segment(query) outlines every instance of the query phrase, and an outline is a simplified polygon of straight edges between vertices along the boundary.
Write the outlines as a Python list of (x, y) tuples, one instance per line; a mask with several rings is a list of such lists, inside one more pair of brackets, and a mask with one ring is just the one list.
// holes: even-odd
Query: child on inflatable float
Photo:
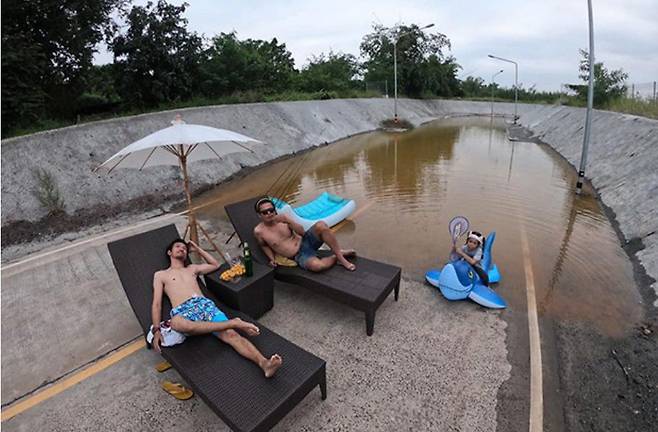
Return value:
[(487, 240), (479, 233), (470, 231), (466, 244), (461, 247), (453, 247), (453, 252), (449, 262), (440, 269), (429, 269), (425, 275), (427, 282), (438, 288), (443, 296), (450, 301), (461, 300), (468, 298), (479, 304), (488, 308), (500, 309), (508, 307), (506, 301), (484, 283), (494, 283), (499, 282), (501, 278), (497, 267), (493, 262), (491, 250), (495, 239), (495, 232), (490, 233)]
[(489, 280), (487, 272), (482, 267), (481, 262), (483, 255), (483, 250), (485, 238), (480, 232), (474, 231), (469, 231), (465, 244), (460, 249), (453, 245), (453, 252), (471, 265), (471, 266), (478, 275), (483, 285), (489, 286)]

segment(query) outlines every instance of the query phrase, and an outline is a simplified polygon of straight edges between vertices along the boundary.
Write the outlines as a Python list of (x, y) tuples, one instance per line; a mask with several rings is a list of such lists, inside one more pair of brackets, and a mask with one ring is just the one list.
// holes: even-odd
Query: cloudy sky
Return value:
[[(489, 81), (493, 73), (502, 68), (504, 72), (495, 79), (503, 85), (510, 86), (514, 83), (514, 68), (512, 64), (498, 63), (486, 57), (489, 53), (519, 62), (519, 82), (528, 87), (533, 85), (542, 90), (558, 90), (561, 84), (578, 82), (579, 48), (588, 48), (587, 0), (470, 0), (444, 0), (366, 1), (344, 0), (320, 1), (313, 0), (261, 1), (188, 0), (189, 6), (185, 14), (189, 29), (209, 37), (222, 32), (236, 31), (239, 39), (248, 38), (270, 40), (275, 37), (292, 52), (297, 68), (302, 67), (310, 56), (333, 51), (359, 55), (359, 45), (363, 36), (371, 31), (374, 22), (389, 27), (399, 23), (425, 25), (433, 23), (434, 27), (427, 30), (445, 33), (452, 43), (451, 53), (462, 67), (460, 79), (470, 75), (479, 76)], [(593, 0), (593, 6), (596, 60), (613, 69), (623, 68), (629, 75), (629, 83), (649, 83), (658, 79), (658, 0)], [(111, 61), (111, 54), (101, 51), (96, 59), (100, 64)], [(134, 4), (144, 5), (147, 1), (135, 0)]]

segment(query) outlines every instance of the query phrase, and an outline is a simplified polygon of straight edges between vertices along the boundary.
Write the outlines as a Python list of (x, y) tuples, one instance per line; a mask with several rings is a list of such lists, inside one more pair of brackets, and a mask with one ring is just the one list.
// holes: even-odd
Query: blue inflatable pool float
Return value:
[[(484, 285), (478, 275), (466, 261), (460, 260), (448, 263), (441, 269), (430, 269), (425, 275), (427, 282), (438, 288), (447, 300), (462, 300), (468, 298), (485, 307), (497, 309), (506, 308), (507, 304), (495, 291)], [(482, 262), (482, 267), (487, 273), (490, 284), (499, 282), (501, 278), (498, 268), (493, 262), (491, 249), (495, 240), (495, 232), (491, 232), (486, 238)]]
[(354, 200), (344, 198), (327, 192), (324, 192), (313, 200), (306, 204), (298, 207), (294, 207), (282, 200), (277, 198), (272, 198), (278, 213), (287, 215), (300, 224), (307, 230), (318, 221), (323, 221), (330, 227), (337, 224), (352, 214), (356, 207)]

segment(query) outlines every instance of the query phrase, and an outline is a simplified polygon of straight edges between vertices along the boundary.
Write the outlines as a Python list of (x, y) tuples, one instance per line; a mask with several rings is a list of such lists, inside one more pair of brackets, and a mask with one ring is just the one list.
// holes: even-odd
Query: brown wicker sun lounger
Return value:
[[(372, 335), (374, 328), (375, 313), (378, 308), (393, 290), (394, 298), (398, 301), (401, 271), (399, 267), (372, 260), (360, 256), (355, 258), (356, 271), (350, 272), (340, 266), (336, 266), (324, 272), (315, 273), (295, 267), (277, 267), (275, 274), (276, 279), (302, 286), (359, 310), (365, 312), (366, 322), (366, 331), (368, 336)], [(268, 260), (258, 245), (253, 233), (254, 228), (259, 222), (259, 218), (253, 207), (258, 198), (253, 198), (236, 203), (227, 205), (225, 209), (240, 239), (254, 246), (251, 248), (254, 259), (266, 265)]]
[[(238, 431), (260, 431), (269, 430), (300, 402), (316, 386), (320, 386), (322, 399), (326, 399), (326, 384), (325, 361), (311, 354), (256, 322), (262, 334), (249, 340), (265, 355), (280, 354), (285, 362), (273, 378), (266, 379), (260, 368), (238, 354), (230, 347), (211, 335), (190, 337), (182, 344), (162, 350), (162, 355), (205, 402), (231, 429)], [(154, 271), (168, 267), (168, 261), (164, 252), (168, 244), (179, 235), (173, 224), (155, 230), (110, 243), (108, 248), (126, 294), (144, 332), (148, 332), (151, 322), (152, 284)], [(214, 298), (199, 281), (204, 295), (214, 300), (230, 318), (237, 317), (255, 323), (250, 317), (225, 307)], [(171, 306), (165, 296), (163, 300), (163, 317), (169, 316)]]

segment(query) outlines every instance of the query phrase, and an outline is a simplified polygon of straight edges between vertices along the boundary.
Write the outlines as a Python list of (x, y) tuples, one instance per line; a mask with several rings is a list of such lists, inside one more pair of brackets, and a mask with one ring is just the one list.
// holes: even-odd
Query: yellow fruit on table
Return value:
[(234, 265), (220, 274), (220, 279), (223, 281), (229, 281), (237, 276), (241, 276), (245, 274), (246, 270), (242, 262)]

